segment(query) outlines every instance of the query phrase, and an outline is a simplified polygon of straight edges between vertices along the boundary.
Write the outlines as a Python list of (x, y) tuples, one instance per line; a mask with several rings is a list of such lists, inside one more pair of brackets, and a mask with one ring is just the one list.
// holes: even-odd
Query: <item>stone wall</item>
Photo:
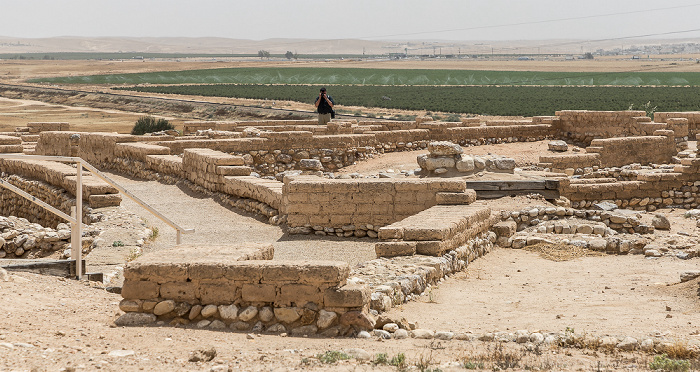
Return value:
[(611, 138), (603, 139), (596, 139), (592, 141), (590, 146), (586, 148), (587, 153), (597, 153), (599, 156), (600, 166), (605, 168), (622, 166), (627, 164), (638, 163), (643, 165), (652, 164), (666, 164), (671, 163), (672, 157), (677, 154), (676, 145), (672, 131), (660, 130), (655, 133), (666, 135)]
[(467, 185), (461, 180), (435, 179), (365, 179), (333, 180), (310, 176), (285, 177), (283, 192), (285, 208), (282, 213), (287, 214), (287, 223), (292, 232), (326, 234), (361, 237), (365, 236), (376, 237), (380, 227), (388, 225), (436, 205), (436, 194), (444, 192), (464, 193)]
[(349, 268), (346, 263), (326, 261), (270, 261), (274, 252), (271, 245), (248, 244), (240, 246), (179, 246), (169, 251), (167, 255), (156, 254), (147, 255), (125, 265), (121, 307), (127, 314), (117, 320), (117, 324), (129, 325), (131, 321), (150, 322), (163, 319), (173, 325), (195, 323), (197, 327), (219, 329), (228, 328), (241, 331), (289, 333), (298, 336), (320, 333), (326, 336), (350, 335), (360, 330), (373, 329), (374, 320), (369, 314), (369, 292), (366, 286), (346, 284)]
[(576, 110), (564, 110), (555, 112), (559, 120), (555, 121), (555, 131), (563, 138), (584, 144), (589, 145), (593, 139), (618, 137), (650, 135), (653, 130), (660, 129), (656, 126), (649, 127), (647, 124), (651, 122), (645, 111), (598, 111)]
[(668, 119), (677, 118), (683, 118), (687, 119), (688, 123), (689, 136), (693, 138), (700, 133), (700, 111), (693, 112), (654, 112), (654, 121), (661, 123), (667, 123)]

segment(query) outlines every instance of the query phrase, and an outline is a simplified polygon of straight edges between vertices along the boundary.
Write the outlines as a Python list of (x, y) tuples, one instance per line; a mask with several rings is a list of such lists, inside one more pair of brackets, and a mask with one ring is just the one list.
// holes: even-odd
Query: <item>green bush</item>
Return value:
[(655, 356), (653, 362), (650, 363), (649, 367), (651, 370), (670, 371), (668, 372), (679, 371), (689, 371), (691, 366), (690, 361), (684, 360), (669, 359), (665, 354), (660, 356)]
[(151, 133), (165, 130), (169, 130), (174, 129), (174, 126), (168, 121), (164, 119), (156, 119), (150, 116), (145, 116), (138, 119), (131, 132), (132, 135), (142, 135), (147, 133)]

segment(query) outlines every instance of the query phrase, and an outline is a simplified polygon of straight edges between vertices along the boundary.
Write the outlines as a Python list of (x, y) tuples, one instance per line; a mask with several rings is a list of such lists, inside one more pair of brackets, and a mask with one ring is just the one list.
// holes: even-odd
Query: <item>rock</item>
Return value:
[(388, 332), (384, 330), (379, 329), (375, 329), (374, 331), (373, 329), (373, 334), (378, 337), (382, 339), (391, 339), (392, 337), (391, 333)]
[(493, 160), (495, 168), (502, 171), (512, 171), (515, 169), (516, 165), (515, 160), (511, 158), (507, 158), (503, 157), (505, 158), (498, 158)]
[(120, 310), (121, 310), (128, 313), (129, 312), (138, 312), (140, 311), (141, 305), (139, 301), (132, 300), (128, 300), (124, 299), (124, 300), (120, 301), (119, 306)]
[(602, 202), (596, 203), (591, 206), (591, 209), (596, 210), (607, 211), (609, 212), (618, 209), (618, 207), (615, 203), (608, 201), (604, 201)]
[(422, 339), (432, 339), (434, 336), (434, 332), (430, 330), (422, 329), (417, 329), (410, 332), (410, 333), (413, 338)]
[(233, 321), (229, 326), (229, 328), (238, 331), (249, 331), (251, 327), (249, 323), (241, 321)]
[(357, 334), (356, 338), (363, 339), (368, 339), (372, 337), (369, 332), (365, 331), (361, 331)]
[(10, 276), (8, 272), (4, 269), (0, 267), (0, 281), (7, 282), (10, 280)]
[(206, 305), (201, 309), (201, 313), (199, 313), (203, 316), (201, 317), (208, 318), (215, 315), (218, 311), (218, 307), (215, 305)]
[(680, 279), (681, 283), (689, 281), (694, 279), (700, 277), (700, 271), (685, 271), (687, 272), (682, 272), (680, 275)]
[(409, 334), (407, 330), (403, 329), (399, 329), (393, 333), (395, 334), (393, 335), (395, 339), (404, 339), (409, 337)]
[(277, 323), (267, 327), (266, 332), (273, 333), (281, 333), (286, 332), (286, 328), (284, 325)]
[(425, 161), (425, 169), (429, 171), (434, 171), (438, 169), (443, 168), (449, 169), (450, 168), (454, 168), (456, 163), (454, 158), (450, 157), (438, 157), (436, 158), (432, 157), (428, 157)]
[(329, 327), (334, 323), (337, 318), (337, 314), (334, 312), (328, 311), (321, 309), (319, 312), (318, 318), (316, 324), (317, 325), (319, 329), (325, 329)]
[(549, 141), (548, 146), (549, 150), (552, 151), (560, 152), (564, 152), (568, 151), (568, 145), (566, 142), (559, 140)]
[(124, 357), (136, 355), (134, 354), (136, 353), (132, 350), (112, 350), (114, 351), (110, 351), (107, 355), (111, 357)]
[(208, 346), (210, 347), (199, 348), (190, 353), (188, 360), (190, 362), (196, 363), (197, 362), (210, 362), (216, 357), (217, 353), (216, 349), (212, 346)]
[(460, 145), (447, 141), (436, 141), (428, 143), (428, 150), (432, 156), (448, 156), (462, 154), (463, 150)]
[(351, 349), (347, 349), (343, 350), (344, 353), (349, 356), (360, 361), (367, 361), (371, 359), (372, 355), (368, 352), (362, 349), (358, 348), (349, 348)]
[(263, 322), (268, 322), (272, 320), (274, 316), (274, 313), (271, 307), (267, 306), (261, 309), (258, 313), (259, 319)]
[(157, 319), (154, 314), (146, 313), (130, 312), (120, 316), (114, 323), (118, 326), (134, 326), (154, 323)]
[(220, 320), (216, 319), (218, 320), (213, 320), (208, 326), (208, 328), (213, 329), (225, 329), (227, 328), (225, 323)]
[(458, 159), (456, 162), (455, 166), (457, 170), (457, 171), (465, 173), (469, 172), (473, 172), (475, 169), (474, 158), (468, 155), (462, 154)]
[(365, 313), (358, 311), (350, 311), (343, 314), (340, 318), (340, 323), (343, 325), (347, 325), (354, 326), (360, 329), (367, 330), (372, 330), (376, 322), (371, 316)]
[(660, 214), (656, 214), (653, 218), (652, 221), (652, 225), (655, 229), (662, 230), (670, 230), (671, 226), (670, 221), (664, 216)]
[(616, 345), (617, 348), (624, 351), (633, 351), (637, 349), (638, 345), (638, 341), (635, 339), (631, 337), (626, 337), (625, 339)]
[(204, 328), (210, 325), (211, 323), (211, 321), (209, 320), (200, 320), (196, 325), (197, 328)]
[(246, 339), (252, 340), (256, 338), (255, 337), (254, 334), (249, 333), (249, 334), (246, 335)]
[(530, 338), (529, 332), (526, 330), (520, 330), (515, 333), (516, 340), (515, 338), (516, 343), (525, 343), (529, 342)]
[(442, 331), (434, 333), (434, 337), (435, 339), (448, 341), (453, 339), (454, 337), (454, 333), (452, 332)]
[(338, 337), (340, 334), (342, 330), (340, 326), (335, 326), (327, 329), (320, 333), (321, 336), (325, 338), (331, 338)]
[(290, 331), (291, 335), (296, 337), (307, 336), (315, 335), (318, 331), (318, 328), (314, 325), (305, 325), (307, 326), (303, 326), (295, 328)]
[(190, 303), (183, 302), (182, 303), (178, 303), (173, 310), (174, 314), (178, 317), (182, 317), (189, 313), (191, 309), (192, 305), (188, 304)]
[(476, 171), (477, 170), (482, 170), (486, 168), (486, 162), (481, 157), (475, 156), (474, 155), (473, 159)]
[(536, 333), (532, 333), (529, 338), (529, 341), (535, 344), (540, 344), (544, 342), (545, 338), (541, 333), (535, 332)]
[(163, 315), (168, 313), (174, 310), (176, 305), (174, 301), (172, 300), (166, 300), (157, 303), (153, 310), (153, 314), (157, 316)]
[(319, 171), (323, 169), (323, 166), (320, 160), (314, 159), (303, 159), (299, 160), (299, 166), (302, 170), (309, 171)]
[(198, 316), (199, 316), (203, 308), (201, 305), (194, 305), (190, 310), (189, 314), (188, 316), (189, 320), (193, 320)]
[(381, 328), (385, 331), (393, 333), (400, 329), (399, 328), (398, 324), (394, 323), (387, 323)]
[(252, 320), (258, 314), (258, 310), (257, 307), (253, 306), (249, 306), (243, 310), (238, 316), (239, 319), (246, 322)]
[(640, 349), (645, 352), (650, 352), (654, 350), (654, 341), (651, 339), (646, 339), (642, 341), (640, 345)]
[(251, 331), (254, 333), (262, 333), (264, 329), (264, 327), (261, 321), (257, 321), (259, 322), (256, 322)]
[(662, 257), (662, 253), (654, 249), (645, 249), (644, 252), (645, 257)]
[(287, 323), (293, 323), (301, 317), (303, 313), (303, 309), (296, 307), (287, 307), (285, 308), (275, 308), (274, 313), (276, 317), (280, 322)]
[(218, 311), (221, 318), (225, 320), (235, 320), (237, 319), (238, 311), (238, 307), (234, 305), (219, 305), (218, 307)]

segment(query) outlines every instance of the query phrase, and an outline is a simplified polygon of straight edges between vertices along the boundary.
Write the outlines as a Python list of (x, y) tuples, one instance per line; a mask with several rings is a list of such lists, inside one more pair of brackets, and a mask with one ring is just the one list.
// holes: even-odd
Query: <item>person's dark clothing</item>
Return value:
[[(317, 112), (320, 114), (329, 114), (333, 111), (331, 107), (326, 100), (321, 100), (317, 108)], [(334, 100), (333, 99), (330, 95), (327, 95), (328, 100), (335, 104)], [(321, 97), (316, 97), (314, 104), (318, 101)]]

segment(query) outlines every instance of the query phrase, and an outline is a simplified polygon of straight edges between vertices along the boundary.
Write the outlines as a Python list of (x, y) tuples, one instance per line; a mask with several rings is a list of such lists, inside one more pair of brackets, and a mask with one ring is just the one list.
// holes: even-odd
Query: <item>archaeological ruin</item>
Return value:
[[(174, 245), (168, 254), (148, 253), (126, 264), (119, 308), (125, 313), (116, 322), (121, 325), (149, 324), (158, 322), (204, 328), (336, 337), (385, 328), (377, 316), (424, 293), (427, 287), (460, 270), (496, 246), (517, 249), (539, 244), (568, 244), (610, 254), (676, 255), (685, 259), (700, 256), (695, 248), (661, 249), (644, 237), (668, 226), (652, 212), (662, 208), (683, 208), (691, 218), (700, 218), (700, 159), (690, 143), (700, 134), (700, 112), (657, 112), (652, 119), (643, 111), (566, 111), (550, 116), (518, 120), (483, 121), (475, 117), (458, 122), (438, 122), (424, 116), (412, 121), (336, 119), (321, 127), (313, 120), (286, 120), (211, 122), (185, 122), (183, 134), (171, 131), (142, 136), (111, 133), (73, 132), (67, 123), (31, 123), (15, 132), (0, 134), (0, 153), (78, 157), (98, 168), (140, 179), (184, 184), (231, 207), (250, 212), (296, 236), (315, 235), (349, 239), (369, 239), (374, 242), (376, 258), (353, 267), (344, 261), (276, 260), (272, 245), (228, 243), (206, 248), (188, 244)], [(36, 227), (30, 232), (14, 229), (19, 222), (3, 219), (0, 258), (36, 257), (67, 249), (70, 232), (61, 219), (4, 188), (0, 189), (1, 215), (24, 219)], [(69, 214), (75, 202), (77, 170), (70, 164), (41, 160), (0, 158), (1, 179)], [(389, 152), (424, 150), (416, 157), (419, 169), (391, 175), (336, 175), (337, 170)], [(101, 220), (101, 208), (121, 205), (120, 191), (86, 171), (82, 176), (83, 220), (88, 226)], [(469, 150), (484, 144), (550, 141), (550, 150), (540, 155), (539, 163), (516, 167), (517, 159), (498, 154), (474, 155)], [(543, 202), (541, 207), (513, 210), (490, 206), (491, 201), (520, 194)], [(395, 329), (411, 330), (409, 323), (400, 323)], [(83, 252), (90, 253), (90, 241), (86, 243)], [(687, 272), (686, 279), (700, 275)]]

